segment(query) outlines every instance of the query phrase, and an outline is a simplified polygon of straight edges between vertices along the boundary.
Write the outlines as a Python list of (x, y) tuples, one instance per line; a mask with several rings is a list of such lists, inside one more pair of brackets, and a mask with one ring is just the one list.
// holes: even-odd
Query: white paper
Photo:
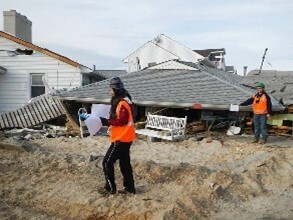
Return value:
[(90, 136), (92, 136), (96, 134), (101, 128), (102, 127), (102, 123), (99, 117), (95, 115), (91, 114), (84, 122), (87, 127), (90, 134)]
[(96, 115), (96, 116), (104, 118), (109, 119), (110, 115), (110, 110), (111, 106), (110, 105), (100, 104), (92, 104), (91, 113), (92, 115)]
[(239, 105), (235, 104), (230, 104), (229, 112), (230, 111), (239, 112)]

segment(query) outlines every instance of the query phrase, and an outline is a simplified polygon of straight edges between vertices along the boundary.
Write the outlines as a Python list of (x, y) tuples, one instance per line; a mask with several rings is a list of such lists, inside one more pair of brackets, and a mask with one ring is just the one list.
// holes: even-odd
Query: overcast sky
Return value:
[[(0, 0), (0, 7), (3, 12), (13, 9), (26, 16), (33, 22), (33, 43), (61, 54), (89, 67), (96, 65), (96, 69), (114, 69), (125, 68), (121, 60), (145, 43), (162, 33), (191, 49), (226, 48), (226, 64), (235, 66), (241, 75), (243, 66), (248, 66), (248, 70), (259, 68), (265, 48), (268, 48), (267, 54), (263, 69), (278, 70), (293, 70), (293, 0), (211, 0), (207, 1), (197, 0), (73, 0)], [(3, 24), (3, 16), (0, 16), (0, 24)]]

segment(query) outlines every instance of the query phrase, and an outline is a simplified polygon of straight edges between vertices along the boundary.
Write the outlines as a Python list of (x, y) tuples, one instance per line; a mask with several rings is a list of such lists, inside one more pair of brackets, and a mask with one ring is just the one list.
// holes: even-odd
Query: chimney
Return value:
[(246, 76), (247, 72), (247, 68), (249, 68), (247, 66), (243, 66), (243, 76)]
[(32, 22), (29, 20), (28, 20), (26, 16), (22, 15), (14, 10), (9, 10), (11, 11), (3, 11), (4, 31), (15, 36), (16, 37), (29, 42), (31, 43), (32, 41)]

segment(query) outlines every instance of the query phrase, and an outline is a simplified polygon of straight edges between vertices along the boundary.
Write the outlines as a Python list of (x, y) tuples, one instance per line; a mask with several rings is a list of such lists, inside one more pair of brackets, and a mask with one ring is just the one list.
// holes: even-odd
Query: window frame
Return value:
[[(46, 74), (44, 73), (30, 73), (30, 99), (34, 98), (36, 97), (32, 97), (32, 91), (33, 87), (44, 87), (44, 94), (46, 94), (46, 88), (43, 82), (42, 81), (42, 85), (33, 85), (33, 76), (46, 76)], [(42, 93), (41, 95), (43, 95)]]

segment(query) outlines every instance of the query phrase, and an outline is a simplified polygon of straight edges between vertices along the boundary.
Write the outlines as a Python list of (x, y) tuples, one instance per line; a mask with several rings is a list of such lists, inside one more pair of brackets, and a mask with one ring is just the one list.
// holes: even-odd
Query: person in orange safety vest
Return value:
[(117, 191), (115, 182), (114, 169), (114, 163), (119, 160), (120, 169), (123, 177), (124, 190), (118, 190), (118, 194), (119, 193), (127, 194), (125, 193), (135, 194), (136, 192), (134, 184), (133, 172), (132, 167), (130, 161), (130, 147), (136, 136), (135, 133), (133, 118), (131, 97), (125, 89), (123, 83), (119, 77), (115, 77), (110, 80), (111, 106), (110, 115), (110, 119), (101, 118), (102, 124), (105, 126), (109, 126), (110, 132), (110, 146), (106, 153), (102, 162), (103, 168), (104, 173), (106, 181), (105, 186), (97, 190), (102, 194), (115, 194)]
[[(266, 143), (267, 139), (267, 120), (270, 116), (272, 111), (272, 105), (270, 96), (265, 92), (265, 86), (263, 83), (259, 82), (257, 85), (257, 94), (252, 97), (239, 105), (242, 106), (252, 105), (252, 107), (254, 115), (253, 119), (254, 123), (254, 139), (251, 143), (258, 143), (262, 144)], [(260, 139), (260, 134), (262, 135), (262, 139)]]

